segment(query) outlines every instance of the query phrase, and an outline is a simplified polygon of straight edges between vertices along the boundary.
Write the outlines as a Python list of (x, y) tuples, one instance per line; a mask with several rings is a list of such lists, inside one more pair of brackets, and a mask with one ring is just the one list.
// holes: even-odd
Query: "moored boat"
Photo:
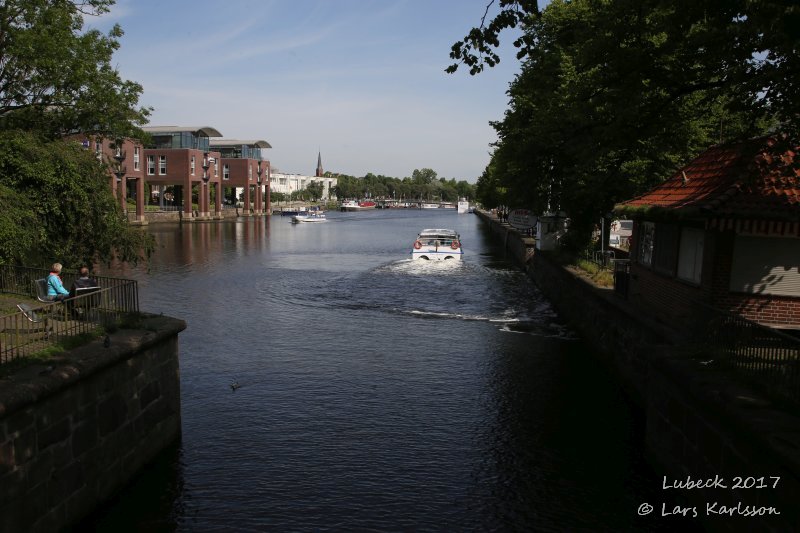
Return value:
[(458, 233), (450, 229), (423, 229), (418, 235), (415, 241), (411, 252), (412, 260), (462, 260), (463, 250)]
[(363, 201), (349, 200), (341, 203), (340, 208), (341, 211), (359, 211), (371, 209), (375, 209), (377, 204), (373, 201)]

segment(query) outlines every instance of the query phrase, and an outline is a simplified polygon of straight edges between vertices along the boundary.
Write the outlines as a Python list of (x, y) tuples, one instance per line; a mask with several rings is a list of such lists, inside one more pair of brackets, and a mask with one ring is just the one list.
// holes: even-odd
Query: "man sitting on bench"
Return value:
[[(73, 281), (69, 294), (70, 297), (74, 297), (83, 292), (78, 289), (99, 288), (95, 280), (89, 277), (89, 270), (87, 266), (82, 266), (79, 271), (79, 277)], [(88, 293), (92, 291), (84, 291)]]
[[(100, 290), (100, 288), (94, 279), (89, 277), (89, 271), (88, 267), (84, 266), (79, 269), (79, 277), (74, 280), (69, 293), (70, 299), (95, 292)], [(94, 297), (88, 297), (77, 300), (68, 302), (71, 304), (71, 312), (74, 317), (79, 319), (84, 317), (85, 313), (98, 304)]]

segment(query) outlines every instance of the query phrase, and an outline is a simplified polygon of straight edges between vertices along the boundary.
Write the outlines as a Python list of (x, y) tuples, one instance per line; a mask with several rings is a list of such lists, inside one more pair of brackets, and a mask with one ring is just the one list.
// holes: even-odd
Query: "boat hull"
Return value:
[(328, 222), (324, 215), (310, 215), (312, 216), (304, 215), (297, 215), (292, 217), (292, 223), (317, 223)]
[(413, 250), (411, 256), (412, 260), (421, 260), (436, 261), (453, 260), (460, 261), (462, 260), (463, 252), (461, 249), (455, 250), (450, 249), (446, 250), (440, 248), (439, 250), (432, 249), (428, 250), (423, 249), (417, 250)]

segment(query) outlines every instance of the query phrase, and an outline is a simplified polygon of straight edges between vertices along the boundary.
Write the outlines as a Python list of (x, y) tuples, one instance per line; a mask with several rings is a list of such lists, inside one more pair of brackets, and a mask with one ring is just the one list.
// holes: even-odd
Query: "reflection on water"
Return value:
[[(667, 529), (663, 523), (635, 515), (638, 504), (658, 497), (658, 481), (642, 459), (640, 421), (620, 391), (521, 271), (503, 261), (476, 216), (426, 210), (331, 213), (328, 225), (291, 225), (288, 218), (252, 219), (219, 223), (152, 226), (161, 248), (149, 268), (119, 269), (115, 274), (139, 278), (142, 308), (186, 319), (189, 327), (180, 335), (183, 436), (178, 448), (170, 450), (115, 502), (83, 524), (103, 531), (124, 528), (194, 531), (489, 530), (604, 530)], [(462, 263), (411, 262), (409, 256), (415, 235), (424, 227), (448, 227), (460, 232), (466, 253)]]

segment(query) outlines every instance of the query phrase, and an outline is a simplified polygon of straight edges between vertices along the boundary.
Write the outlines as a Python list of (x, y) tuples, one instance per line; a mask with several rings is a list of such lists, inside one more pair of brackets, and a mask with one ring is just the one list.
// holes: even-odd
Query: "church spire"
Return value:
[(323, 171), (321, 159), (321, 152), (318, 152), (318, 159), (315, 176), (318, 177), (323, 177), (324, 172)]

